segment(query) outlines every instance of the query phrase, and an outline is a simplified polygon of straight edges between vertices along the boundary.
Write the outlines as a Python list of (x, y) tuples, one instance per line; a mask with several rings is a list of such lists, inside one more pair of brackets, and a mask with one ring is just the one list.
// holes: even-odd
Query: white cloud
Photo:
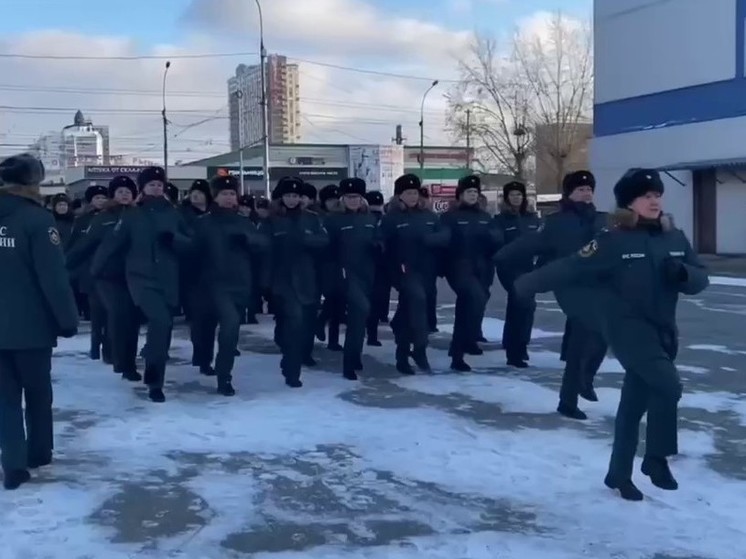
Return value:
[[(191, 160), (229, 150), (226, 81), (239, 63), (256, 63), (258, 56), (210, 58), (176, 58), (180, 55), (199, 53), (254, 52), (258, 50), (257, 19), (254, 3), (246, 0), (193, 0), (180, 19), (187, 32), (179, 45), (155, 45), (145, 50), (129, 37), (102, 37), (48, 30), (0, 38), (0, 52), (19, 54), (26, 58), (0, 57), (0, 106), (25, 107), (4, 110), (0, 128), (0, 152), (12, 152), (33, 141), (40, 133), (58, 129), (71, 122), (76, 109), (80, 108), (98, 124), (110, 124), (114, 152), (161, 159), (161, 88), (165, 59), (141, 57), (173, 57), (168, 79), (168, 106), (171, 125), (171, 160)], [(427, 143), (445, 143), (449, 139), (444, 129), (446, 80), (456, 78), (457, 59), (463, 55), (471, 31), (451, 31), (436, 23), (391, 15), (362, 0), (319, 0), (312, 2), (274, 0), (264, 3), (265, 40), (269, 53), (285, 54), (300, 60), (303, 142), (390, 142), (396, 124), (402, 124), (409, 143), (417, 143), (420, 102), (431, 78), (444, 81), (429, 97), (425, 107), (425, 131)], [(424, 79), (408, 79), (345, 70), (333, 66), (365, 68)], [(87, 60), (27, 58), (52, 54), (63, 57), (99, 57), (111, 59)]]

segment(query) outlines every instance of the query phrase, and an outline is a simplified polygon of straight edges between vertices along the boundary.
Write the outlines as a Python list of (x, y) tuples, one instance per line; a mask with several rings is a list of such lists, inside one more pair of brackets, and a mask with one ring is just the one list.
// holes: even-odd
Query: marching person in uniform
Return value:
[[(86, 296), (91, 321), (90, 344), (90, 350), (89, 355), (92, 360), (100, 360), (103, 356), (103, 361), (108, 364), (112, 364), (110, 342), (107, 330), (107, 320), (105, 308), (93, 285), (93, 280), (90, 273), (90, 265), (93, 254), (89, 252), (87, 258), (80, 260), (76, 259), (73, 265), (68, 261), (68, 269), (80, 292)], [(87, 211), (75, 220), (69, 242), (66, 247), (68, 253), (76, 250), (76, 246), (86, 238), (91, 229), (92, 222), (103, 209), (109, 200), (108, 188), (104, 185), (96, 184), (88, 187), (85, 192), (85, 199), (87, 203)]]
[[(531, 339), (536, 303), (534, 299), (523, 300), (516, 298), (513, 289), (513, 283), (517, 277), (533, 270), (535, 257), (531, 254), (517, 255), (511, 262), (509, 266), (497, 267), (498, 278), (507, 295), (507, 301), (502, 338), (502, 345), (505, 352), (508, 365), (518, 368), (528, 368), (528, 345)], [(503, 198), (500, 213), (493, 218), (501, 231), (506, 245), (525, 235), (536, 232), (540, 226), (540, 219), (536, 214), (528, 210), (528, 200), (526, 194), (526, 186), (522, 182), (514, 181), (503, 186)]]
[(287, 385), (294, 388), (302, 387), (301, 368), (308, 356), (307, 340), (309, 332), (312, 340), (315, 329), (319, 300), (317, 269), (317, 255), (328, 247), (328, 236), (317, 214), (302, 209), (301, 202), (304, 181), (295, 177), (285, 177), (279, 181), (273, 193), (273, 214), (267, 221), (267, 234), (270, 238), (270, 250), (267, 254), (267, 261), (263, 267), (263, 285), (271, 287), (276, 320), (276, 340), (282, 352), (281, 369)]
[(502, 243), (502, 236), (490, 215), (479, 207), (479, 195), (481, 191), (481, 180), (477, 175), (460, 178), (456, 191), (457, 204), (441, 215), (441, 225), (451, 232), (450, 242), (444, 255), (446, 279), (456, 295), (455, 319), (449, 353), (452, 359), (451, 368), (456, 371), (467, 372), (472, 369), (464, 360), (465, 354), (469, 353), (478, 355), (483, 353), (477, 342), (480, 337), (480, 328), (489, 296), (489, 286), (494, 275), (493, 256)]
[[(340, 329), (344, 316), (344, 296), (339, 288), (342, 283), (339, 267), (335, 265), (332, 255), (328, 250), (319, 257), (318, 263), (320, 288), (323, 299), (318, 317), (315, 336), (320, 342), (327, 341), (327, 350), (342, 352), (343, 348), (339, 342)], [(332, 215), (340, 210), (340, 198), (339, 185), (331, 184), (322, 188), (319, 194), (320, 202), (319, 213), (322, 218)], [(328, 323), (328, 338), (326, 331)]]
[[(426, 287), (427, 299), (427, 317), (429, 333), (437, 333), (439, 330), (437, 326), (437, 278), (442, 275), (442, 268)], [(433, 202), (430, 194), (430, 190), (425, 186), (420, 186), (420, 199), (423, 206), (426, 210), (433, 211)]]
[[(92, 279), (93, 288), (105, 310), (107, 338), (111, 348), (113, 370), (129, 381), (139, 381), (143, 378), (137, 371), (136, 361), (139, 332), (139, 315), (131, 299), (126, 282), (124, 261), (120, 259), (111, 259)], [(96, 252), (125, 212), (133, 206), (138, 190), (133, 180), (126, 176), (117, 176), (110, 181), (108, 189), (109, 203), (91, 222), (88, 233), (77, 242), (66, 254), (68, 268), (75, 268), (85, 264), (90, 267)]]
[(682, 394), (682, 384), (674, 362), (678, 349), (678, 330), (676, 322), (676, 310), (679, 294), (696, 295), (709, 285), (707, 271), (699, 261), (684, 233), (674, 227), (671, 218), (662, 214), (663, 183), (657, 170), (636, 169), (629, 172), (616, 183), (614, 192), (618, 209), (613, 216), (613, 228), (603, 232), (574, 255), (560, 260), (518, 279), (515, 284), (516, 293), (523, 296), (554, 290), (581, 280), (596, 281), (601, 287), (598, 299), (589, 303), (600, 306), (604, 334), (616, 357), (626, 370), (616, 419), (613, 449), (605, 485), (618, 491), (625, 500), (643, 500), (643, 495), (632, 481), (632, 471), (638, 443), (641, 418), (647, 413), (646, 449), (641, 469), (658, 488), (676, 490), (679, 485), (669, 469), (667, 458), (678, 453), (677, 432), (677, 407)]
[[(596, 210), (593, 199), (596, 184), (595, 179), (589, 171), (576, 171), (565, 176), (563, 180), (563, 197), (560, 203), (560, 211), (549, 215), (542, 226), (534, 233), (525, 235), (502, 248), (496, 255), (498, 270), (508, 269), (516, 260), (532, 256), (538, 256), (537, 265), (539, 267), (554, 260), (571, 255), (593, 239), (607, 224), (607, 214)], [(555, 298), (568, 319), (569, 337), (566, 355), (566, 364), (561, 387), (557, 412), (564, 416), (576, 420), (584, 420), (588, 417), (578, 406), (579, 395), (589, 401), (598, 401), (597, 396), (593, 387), (593, 380), (607, 352), (607, 345), (601, 333), (597, 308), (586, 303), (592, 297), (594, 288), (581, 284), (564, 286), (555, 292)]]
[(72, 338), (77, 332), (79, 318), (65, 263), (61, 237), (50, 212), (40, 205), (39, 185), (44, 179), (44, 167), (39, 160), (28, 154), (9, 157), (0, 163), (0, 304), (2, 311), (0, 322), (0, 449), (4, 489), (14, 490), (30, 480), (29, 470), (48, 465), (52, 460), (53, 445), (52, 382), (51, 378), (52, 352), (58, 337)]
[(137, 180), (140, 191), (140, 200), (137, 207), (124, 213), (95, 255), (92, 266), (92, 273), (97, 276), (112, 258), (125, 258), (128, 288), (135, 304), (147, 318), (147, 340), (142, 352), (145, 360), (144, 382), (148, 386), (150, 400), (157, 403), (166, 402), (163, 390), (173, 319), (179, 305), (179, 256), (187, 253), (191, 242), (185, 225), (177, 209), (165, 195), (165, 170), (160, 167), (147, 167), (139, 173)]
[(427, 314), (428, 302), (428, 288), (434, 284), (437, 277), (437, 250), (447, 247), (450, 240), (450, 230), (440, 226), (438, 218), (431, 210), (426, 209), (420, 197), (421, 181), (415, 174), (405, 174), (395, 180), (395, 199), (390, 203), (388, 212), (379, 223), (380, 235), (384, 248), (384, 257), (390, 272), (392, 285), (399, 293), (397, 308), (391, 324), (396, 344), (396, 368), (401, 374), (411, 375), (415, 373), (409, 362), (410, 355), (420, 370), (430, 373), (431, 369), (427, 356), (429, 327)]
[(364, 200), (366, 189), (365, 180), (358, 178), (350, 178), (341, 180), (339, 188), (341, 211), (329, 215), (325, 221), (329, 237), (331, 263), (337, 271), (334, 276), (341, 279), (335, 290), (334, 300), (339, 302), (342, 311), (346, 310), (347, 320), (343, 358), (343, 376), (350, 380), (357, 380), (357, 371), (362, 370), (362, 351), (365, 339), (366, 323), (371, 307), (370, 299), (376, 274), (377, 256), (379, 252), (377, 218), (369, 212)]
[(191, 323), (191, 332), (195, 355), (204, 374), (206, 368), (211, 371), (214, 351), (216, 328), (220, 327), (217, 339), (218, 348), (213, 375), (217, 377), (217, 391), (224, 396), (235, 396), (232, 378), (242, 316), (250, 304), (253, 293), (253, 252), (268, 246), (268, 239), (260, 233), (251, 221), (238, 213), (239, 183), (234, 176), (216, 176), (211, 181), (212, 196), (215, 202), (209, 212), (196, 220), (193, 241), (193, 259), (196, 292), (200, 295), (193, 302), (194, 318)]
[[(380, 251), (376, 256), (376, 270), (370, 302), (371, 306), (366, 325), (367, 337), (367, 345), (379, 347), (383, 344), (379, 340), (378, 330), (379, 323), (388, 323), (388, 317), (390, 301), (390, 281), (384, 261), (383, 255)], [(383, 217), (384, 197), (380, 191), (371, 191), (364, 194), (370, 212), (376, 219), (377, 226)]]
[(75, 218), (71, 206), (69, 197), (65, 193), (59, 194), (52, 197), (50, 202), (52, 211), (56, 225), (62, 239), (63, 247), (66, 247), (71, 236)]

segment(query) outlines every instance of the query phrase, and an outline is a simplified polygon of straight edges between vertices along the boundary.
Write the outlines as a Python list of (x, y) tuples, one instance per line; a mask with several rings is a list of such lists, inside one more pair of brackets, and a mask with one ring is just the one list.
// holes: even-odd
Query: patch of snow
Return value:
[[(492, 342), (500, 342), (502, 338), (503, 330), (505, 322), (501, 319), (486, 317), (482, 320), (482, 328), (485, 338)], [(535, 327), (532, 331), (532, 339), (541, 339), (561, 337), (564, 332), (556, 332), (546, 331)], [(453, 323), (442, 324), (438, 323), (439, 331), (451, 334), (453, 331)]]
[(708, 351), (720, 353), (730, 355), (746, 355), (746, 351), (732, 350), (725, 346), (720, 345), (706, 344), (695, 344), (687, 346), (688, 349), (700, 351)]
[(721, 276), (710, 276), (709, 280), (711, 285), (727, 286), (740, 287), (746, 287), (746, 278), (731, 277)]
[[(165, 390), (170, 401), (161, 406), (142, 401), (143, 388), (124, 383), (100, 363), (91, 363), (65, 352), (86, 350), (87, 342), (76, 338), (62, 343), (54, 363), (55, 403), (68, 422), (57, 424), (58, 435), (67, 427), (75, 436), (58, 436), (57, 456), (105, 460), (105, 464), (54, 465), (41, 474), (42, 480), (4, 497), (0, 512), (4, 549), (8, 557), (50, 558), (95, 556), (111, 558), (165, 556), (162, 549), (150, 552), (135, 545), (108, 543), (111, 531), (90, 523), (90, 516), (113, 492), (118, 482), (141, 483), (145, 478), (157, 482), (155, 471), (178, 472), (178, 453), (219, 456), (248, 452), (272, 456), (316, 449), (320, 445), (345, 445), (357, 455), (347, 481), (334, 486), (334, 493), (350, 492), (366, 478), (396, 495), (398, 486), (375, 476), (375, 471), (388, 472), (402, 483), (431, 483), (458, 498), (478, 497), (534, 513), (543, 535), (487, 532), (412, 538), (400, 544), (362, 550), (339, 547), (316, 548), (297, 553), (254, 554), (263, 559), (333, 559), (352, 556), (367, 559), (492, 559), (496, 557), (525, 557), (565, 559), (582, 555), (600, 559), (651, 556), (660, 551), (673, 555), (740, 559), (743, 551), (732, 542), (744, 540), (743, 518), (746, 514), (741, 482), (724, 478), (708, 468), (704, 458), (715, 451), (711, 432), (681, 432), (682, 454), (671, 465), (683, 488), (675, 493), (658, 491), (636, 470), (635, 479), (650, 498), (642, 503), (624, 503), (601, 484), (607, 467), (611, 439), (590, 438), (583, 430), (569, 427), (545, 430), (528, 427), (506, 430), (480, 424), (431, 406), (389, 409), (358, 405), (339, 396), (375, 381), (352, 384), (336, 373), (306, 371), (303, 390), (290, 390), (283, 386), (278, 357), (243, 352), (236, 364), (237, 398), (225, 399), (215, 396), (213, 379), (203, 379), (193, 367), (169, 366), (167, 382), (190, 386), (188, 391)], [(254, 498), (257, 482), (249, 471), (233, 473), (211, 466), (185, 485), (210, 504), (210, 525), (182, 538), (183, 552), (171, 556), (186, 558), (216, 556), (217, 544), (232, 532), (250, 527), (264, 509)], [(502, 405), (507, 412), (553, 413), (557, 393), (528, 381), (494, 375), (434, 375), (395, 380), (399, 387), (440, 395), (455, 392)], [(446, 518), (424, 514), (421, 521), (433, 525), (467, 526), (469, 522), (455, 506)], [(531, 353), (536, 365), (556, 369), (564, 366), (553, 352)], [(319, 472), (332, 467), (327, 456), (311, 457)], [(619, 397), (604, 390), (601, 412)], [(173, 352), (183, 358), (189, 345), (178, 341)], [(387, 344), (374, 350), (393, 355), (391, 344)], [(428, 510), (428, 495), (422, 493), (420, 506)], [(434, 352), (437, 360), (447, 359), (446, 352)], [(268, 331), (266, 323), (251, 331)], [(297, 510), (298, 522), (307, 517)], [(434, 493), (433, 504), (443, 499)]]

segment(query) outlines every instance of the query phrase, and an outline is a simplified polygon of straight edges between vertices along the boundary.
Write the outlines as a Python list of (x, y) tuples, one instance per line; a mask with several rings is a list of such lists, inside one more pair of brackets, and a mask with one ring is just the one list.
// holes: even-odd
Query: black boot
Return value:
[(31, 477), (28, 470), (13, 470), (5, 473), (4, 478), (3, 485), (6, 490), (16, 490), (22, 485), (30, 481)]
[(420, 370), (427, 373), (431, 373), (432, 371), (426, 353), (425, 347), (416, 349), (412, 353), (412, 357), (415, 363)]
[(345, 379), (352, 380), (358, 380), (358, 376), (356, 372), (353, 370), (348, 369), (343, 372), (343, 376)]
[(557, 411), (562, 415), (568, 418), (578, 420), (587, 420), (587, 415), (577, 407), (572, 407), (561, 402), (558, 406)]
[(634, 485), (631, 479), (628, 479), (623, 481), (619, 481), (614, 478), (608, 473), (604, 480), (604, 484), (612, 490), (618, 490), (622, 498), (629, 501), (642, 501), (644, 497), (642, 492)]
[(222, 382), (218, 384), (217, 393), (227, 397), (235, 396), (236, 392), (231, 382)]
[(463, 357), (453, 357), (451, 363), (451, 369), (460, 372), (469, 372), (473, 369), (464, 361)]
[(678, 482), (671, 473), (667, 460), (664, 458), (646, 456), (643, 460), (641, 468), (642, 473), (650, 477), (651, 481), (655, 486), (665, 490), (673, 491), (679, 488)]
[(162, 389), (160, 388), (150, 388), (148, 396), (151, 401), (155, 403), (165, 403), (166, 399)]
[(211, 365), (202, 365), (204, 366), (200, 366), (200, 374), (211, 377), (216, 375), (215, 371)]
[(121, 373), (122, 379), (131, 382), (138, 382), (142, 380), (142, 375), (136, 370), (132, 370), (126, 371)]
[(409, 356), (410, 352), (408, 347), (403, 345), (397, 345), (396, 350), (396, 368), (399, 373), (406, 375), (414, 375), (415, 373), (409, 362)]
[(594, 402), (598, 402), (598, 397), (593, 386), (586, 386), (579, 392), (579, 396), (587, 401)]
[(367, 345), (369, 346), (376, 347), (381, 347), (382, 343), (376, 338), (372, 337), (368, 337), (367, 341)]

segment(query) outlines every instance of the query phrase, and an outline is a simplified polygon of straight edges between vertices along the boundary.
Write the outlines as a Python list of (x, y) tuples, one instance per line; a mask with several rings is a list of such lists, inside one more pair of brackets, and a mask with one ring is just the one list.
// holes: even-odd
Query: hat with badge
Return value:
[(369, 206), (384, 206), (384, 198), (383, 194), (379, 191), (370, 191), (365, 193), (365, 199)]
[(247, 207), (253, 210), (255, 206), (255, 197), (250, 194), (246, 194), (238, 197), (238, 205), (240, 206)]
[(415, 190), (419, 192), (422, 186), (420, 178), (414, 174), (409, 173), (401, 176), (396, 179), (394, 185), (394, 193), (398, 196), (408, 190)]
[(318, 194), (317, 188), (313, 184), (303, 181), (302, 186), (301, 192), (301, 196), (304, 196), (310, 199), (316, 201)]
[(196, 179), (190, 187), (189, 192), (190, 194), (195, 191), (201, 192), (205, 197), (208, 205), (212, 202), (212, 187), (211, 183), (204, 179)]
[(335, 184), (329, 184), (321, 188), (319, 192), (319, 199), (322, 204), (329, 200), (336, 200), (340, 197), (339, 190), (339, 186)]
[(469, 175), (459, 179), (457, 185), (455, 193), (456, 198), (459, 198), (466, 190), (471, 189), (475, 189), (479, 192), (481, 192), (481, 180), (479, 176), (475, 175)]
[(39, 159), (28, 153), (18, 155), (9, 157), (0, 162), (0, 181), (5, 185), (30, 186), (37, 186), (45, 179), (45, 169), (43, 164)]
[(566, 174), (563, 180), (562, 188), (564, 197), (568, 197), (577, 188), (588, 186), (595, 191), (596, 183), (595, 177), (590, 171), (584, 170), (579, 170), (577, 171)]
[(367, 187), (365, 179), (353, 177), (354, 178), (346, 178), (341, 180), (339, 186), (339, 196), (354, 195), (364, 196), (366, 192)]
[(287, 176), (280, 179), (277, 184), (272, 193), (272, 199), (275, 200), (282, 198), (285, 194), (293, 194), (302, 195), (303, 193), (304, 182), (300, 178)]
[(662, 195), (664, 192), (664, 184), (658, 171), (651, 169), (631, 169), (617, 181), (613, 189), (617, 207), (622, 208), (626, 208), (637, 198), (645, 195), (651, 192), (655, 192)]
[(108, 189), (108, 194), (109, 198), (113, 198), (117, 190), (121, 188), (127, 188), (132, 194), (133, 198), (137, 197), (137, 186), (133, 179), (128, 176), (120, 175), (115, 177), (109, 182)]
[[(211, 179), (209, 184), (211, 193), (211, 195), (216, 196), (220, 192), (226, 190), (230, 190), (238, 193), (240, 190), (240, 184), (238, 179), (232, 175), (224, 175), (226, 176), (217, 175)], [(194, 185), (191, 190), (195, 190)]]
[(503, 198), (506, 200), (511, 192), (520, 192), (525, 198), (527, 190), (526, 186), (523, 182), (517, 181), (511, 181), (503, 186)]
[(85, 190), (84, 197), (87, 203), (91, 203), (93, 199), (97, 196), (103, 196), (109, 199), (109, 188), (103, 185), (97, 184), (92, 184)]
[(172, 203), (176, 204), (179, 200), (180, 191), (172, 182), (168, 182), (165, 187), (165, 193), (167, 197)]
[(266, 197), (262, 196), (258, 198), (257, 198), (254, 203), (255, 209), (268, 209), (270, 205), (270, 202)]
[(156, 166), (150, 166), (140, 171), (137, 176), (137, 184), (140, 190), (147, 184), (154, 181), (158, 181), (164, 184), (165, 188), (166, 175), (165, 171), (162, 167)]

